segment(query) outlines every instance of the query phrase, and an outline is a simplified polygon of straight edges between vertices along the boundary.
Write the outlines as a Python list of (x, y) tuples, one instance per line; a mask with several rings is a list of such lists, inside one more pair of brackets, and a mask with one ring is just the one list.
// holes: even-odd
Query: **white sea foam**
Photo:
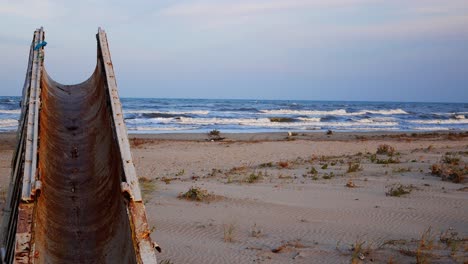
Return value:
[(196, 115), (207, 115), (211, 112), (209, 111), (200, 110), (190, 111), (165, 111), (145, 110), (135, 110), (125, 111), (124, 109), (124, 114), (142, 114), (146, 113), (155, 114), (160, 114), (179, 115), (191, 115), (189, 114)]
[(408, 121), (408, 122), (416, 124), (442, 124), (440, 125), (447, 124), (468, 124), (468, 119), (434, 119), (430, 120), (412, 120)]
[(318, 116), (323, 115), (346, 115), (348, 114), (345, 109), (334, 110), (330, 111), (310, 110), (294, 110), (284, 109), (281, 109), (277, 110), (261, 110), (259, 111), (265, 114), (276, 115), (314, 115)]
[(158, 127), (144, 126), (142, 127), (137, 127), (129, 128), (129, 131), (177, 131), (190, 130), (199, 129), (196, 127)]
[(398, 123), (389, 121), (382, 122), (378, 122), (371, 119), (364, 119), (357, 122), (349, 122), (345, 121), (339, 122), (321, 122), (319, 118), (298, 118), (299, 122), (273, 122), (268, 118), (236, 118), (238, 119), (230, 118), (201, 118), (182, 117), (178, 118), (152, 118), (142, 119), (144, 118), (131, 119), (125, 120), (129, 126), (146, 126), (151, 123), (168, 125), (172, 124), (186, 126), (190, 125), (195, 126), (229, 125), (234, 125), (254, 127), (286, 128), (293, 128), (300, 129), (303, 127), (307, 129), (311, 127), (387, 127), (398, 126)]
[(21, 110), (20, 109), (16, 109), (14, 110), (0, 110), (0, 114), (20, 114), (21, 112)]
[(346, 116), (354, 116), (370, 114), (389, 115), (404, 114), (408, 114), (407, 112), (401, 109), (377, 110), (363, 110), (356, 112), (348, 112), (344, 109), (340, 109), (328, 111), (312, 110), (297, 110), (282, 109), (278, 110), (260, 110), (263, 114), (278, 115), (298, 115), (321, 116), (325, 115)]
[(396, 119), (392, 117), (383, 117), (379, 118), (366, 118), (355, 120), (354, 122), (370, 124), (384, 123), (389, 122), (395, 121)]
[(303, 117), (297, 119), (305, 122), (320, 122), (321, 118), (301, 118)]
[(445, 127), (434, 126), (432, 127), (412, 127), (413, 130), (417, 130), (430, 131), (445, 131), (450, 130), (449, 128)]
[(0, 128), (9, 127), (16, 127), (18, 124), (18, 120), (14, 119), (0, 119)]
[(263, 125), (271, 123), (270, 119), (266, 118), (251, 119), (245, 118), (232, 119), (230, 118), (199, 118), (181, 117), (180, 119), (174, 120), (177, 122), (183, 124), (209, 125), (252, 125), (256, 126), (259, 125)]

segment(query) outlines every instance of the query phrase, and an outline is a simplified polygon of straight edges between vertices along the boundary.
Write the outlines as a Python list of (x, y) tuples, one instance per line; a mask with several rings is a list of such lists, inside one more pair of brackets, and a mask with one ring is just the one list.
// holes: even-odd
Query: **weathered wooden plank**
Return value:
[(98, 39), (105, 71), (111, 107), (114, 123), (116, 135), (119, 147), (125, 175), (127, 187), (130, 191), (130, 195), (133, 201), (142, 201), (140, 188), (138, 182), (130, 148), (129, 143), (126, 126), (124, 122), (122, 107), (120, 101), (113, 67), (110, 55), (106, 33), (99, 27), (98, 34)]
[[(31, 201), (33, 189), (35, 188), (36, 175), (37, 157), (38, 125), (40, 98), (40, 83), (42, 68), (42, 58), (40, 58), (41, 51), (42, 53), (44, 48), (40, 48), (33, 51), (33, 62), (28, 107), (26, 140), (23, 181), (22, 198), (23, 201)], [(43, 30), (41, 27), (38, 31), (38, 36), (35, 42), (34, 46), (44, 41), (44, 35)]]

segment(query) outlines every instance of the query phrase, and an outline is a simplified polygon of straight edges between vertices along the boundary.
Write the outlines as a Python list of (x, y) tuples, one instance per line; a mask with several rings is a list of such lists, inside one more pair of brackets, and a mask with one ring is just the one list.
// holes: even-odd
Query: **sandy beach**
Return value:
[[(144, 197), (149, 223), (153, 228), (152, 239), (160, 245), (162, 252), (158, 254), (158, 260), (168, 263), (436, 263), (466, 263), (468, 259), (468, 187), (467, 183), (468, 133), (399, 133), (298, 133), (221, 134), (222, 140), (203, 134), (178, 134), (130, 135), (133, 156)], [(4, 205), (10, 174), (10, 164), (15, 142), (15, 134), (0, 134), (0, 208)], [(187, 198), (182, 197), (193, 186), (199, 196), (187, 194)]]

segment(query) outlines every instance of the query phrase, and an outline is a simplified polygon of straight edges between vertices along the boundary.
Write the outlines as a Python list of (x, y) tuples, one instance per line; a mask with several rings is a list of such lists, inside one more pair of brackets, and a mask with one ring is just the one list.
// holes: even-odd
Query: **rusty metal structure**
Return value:
[(99, 28), (97, 36), (97, 64), (93, 75), (85, 82), (75, 85), (62, 85), (51, 79), (44, 68), (44, 32), (42, 28), (35, 30), (29, 56), (29, 60), (22, 97), (22, 106), (17, 135), (17, 144), (12, 160), (11, 181), (1, 233), (2, 263), (156, 263), (155, 249), (160, 249), (151, 240), (144, 207), (132, 158), (107, 40), (106, 32)]

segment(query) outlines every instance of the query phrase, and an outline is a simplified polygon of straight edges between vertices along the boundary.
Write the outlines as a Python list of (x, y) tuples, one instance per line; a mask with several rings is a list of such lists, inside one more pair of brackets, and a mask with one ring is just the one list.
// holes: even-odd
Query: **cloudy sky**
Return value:
[(468, 102), (468, 1), (464, 0), (166, 0), (118, 1), (0, 0), (0, 48), (2, 52), (0, 63), (0, 95), (19, 95), (23, 85), (29, 47), (35, 27), (44, 26), (46, 33), (46, 68), (51, 77), (62, 83), (71, 84), (83, 81), (92, 74), (96, 61), (96, 34), (98, 26), (103, 27), (107, 33), (121, 96), (128, 97), (295, 99), (324, 100)]

